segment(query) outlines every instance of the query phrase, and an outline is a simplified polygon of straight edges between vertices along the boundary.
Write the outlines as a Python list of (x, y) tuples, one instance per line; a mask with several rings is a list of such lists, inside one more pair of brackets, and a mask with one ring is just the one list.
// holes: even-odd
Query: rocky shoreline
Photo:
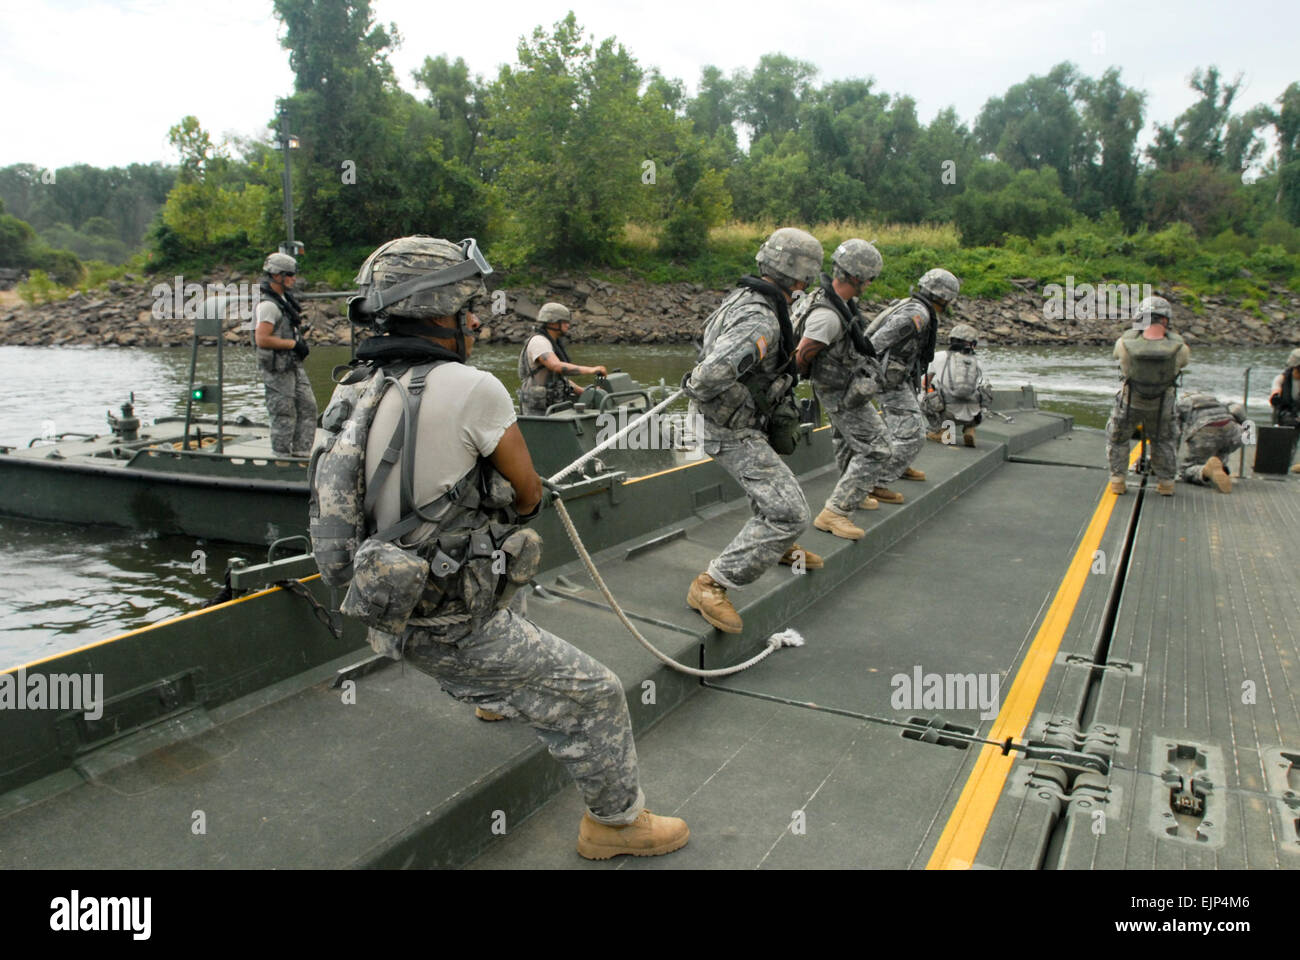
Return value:
[[(652, 284), (637, 280), (617, 284), (595, 278), (558, 276), (541, 285), (492, 291), (492, 310), (484, 312), (481, 341), (519, 343), (534, 329), (538, 310), (549, 299), (571, 307), (577, 322), (570, 338), (576, 342), (613, 343), (690, 343), (698, 338), (704, 321), (727, 292), (687, 283)], [(128, 278), (57, 303), (0, 305), (0, 345), (188, 346), (194, 322), (184, 316), (187, 299), (166, 280)], [(961, 299), (955, 319), (944, 318), (941, 334), (957, 319), (974, 325), (985, 343), (997, 345), (1110, 344), (1131, 321), (1083, 318), (1046, 306), (1053, 291), (1029, 279), (1014, 281), (1017, 291), (997, 299)], [(1170, 291), (1156, 290), (1175, 304), (1175, 329), (1191, 343), (1243, 346), (1293, 346), (1300, 342), (1300, 295), (1276, 284), (1259, 308), (1265, 319), (1225, 297), (1204, 297), (1200, 314)], [(313, 327), (307, 339), (314, 344), (347, 344), (351, 333), (339, 299), (309, 301), (306, 313)], [(244, 290), (256, 289), (257, 277), (234, 274), (204, 278), (201, 285), (244, 285)], [(226, 342), (247, 342), (249, 320), (236, 318), (224, 322)], [(863, 312), (872, 316), (888, 302), (868, 299)]]

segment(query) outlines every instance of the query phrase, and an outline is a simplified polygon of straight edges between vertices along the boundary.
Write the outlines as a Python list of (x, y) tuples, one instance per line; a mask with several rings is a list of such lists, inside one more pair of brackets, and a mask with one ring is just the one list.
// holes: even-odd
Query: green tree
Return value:
[(458, 57), (453, 65), (444, 54), (436, 58), (426, 58), (421, 68), (413, 74), (418, 84), (428, 91), (427, 104), (438, 117), (434, 135), (442, 142), (444, 159), (456, 158), (472, 168), (484, 120), (483, 85), (480, 77), (472, 77), (463, 59)]
[(1075, 88), (1081, 79), (1074, 64), (1066, 62), (1054, 66), (1045, 77), (1033, 76), (1009, 89), (1003, 97), (989, 98), (976, 120), (975, 133), (981, 147), (1016, 170), (1052, 167), (1058, 172), (1063, 192), (1072, 197), (1076, 194), (1078, 172), (1090, 159), (1090, 146), (1085, 138), (1083, 123), (1075, 106)]
[(1081, 209), (1087, 214), (1096, 218), (1104, 208), (1117, 210), (1127, 230), (1135, 229), (1141, 217), (1137, 199), (1138, 164), (1136, 141), (1143, 125), (1145, 94), (1122, 84), (1118, 68), (1109, 68), (1098, 81), (1084, 77), (1076, 86), (1077, 95), (1084, 105), (1082, 120), (1085, 138), (1100, 148), (1100, 162), (1089, 165), (1086, 177), (1086, 186), (1096, 198), (1095, 204)]
[(642, 69), (625, 49), (611, 37), (594, 46), (571, 13), (548, 33), (539, 27), (517, 46), (518, 65), (503, 67), (487, 98), (491, 138), (483, 151), (497, 171), (495, 181), (507, 211), (508, 227), (518, 260), (533, 253), (564, 264), (609, 257), (625, 222), (651, 209), (659, 173), (654, 151), (672, 117), (653, 97), (641, 98)]
[(1171, 124), (1158, 126), (1154, 143), (1147, 150), (1147, 155), (1161, 171), (1177, 171), (1189, 163), (1222, 169), (1239, 177), (1262, 153), (1263, 145), (1259, 138), (1259, 128), (1269, 121), (1269, 110), (1258, 106), (1234, 117), (1231, 110), (1243, 83), (1240, 74), (1231, 82), (1223, 82), (1217, 67), (1211, 66), (1207, 69), (1196, 69), (1189, 80), (1189, 86), (1200, 94), (1200, 98)]
[(1009, 234), (1030, 238), (1049, 233), (1069, 223), (1072, 215), (1061, 189), (1056, 171), (1050, 167), (1013, 171), (1009, 165), (1000, 162), (979, 161), (971, 173), (965, 190), (955, 201), (956, 221), (963, 246), (981, 246), (1000, 245)]
[(737, 113), (740, 119), (751, 128), (754, 140), (770, 135), (779, 138), (797, 127), (800, 105), (811, 89), (811, 82), (817, 74), (817, 69), (813, 64), (795, 59), (779, 53), (770, 53), (762, 56), (753, 72), (738, 71), (735, 80)]

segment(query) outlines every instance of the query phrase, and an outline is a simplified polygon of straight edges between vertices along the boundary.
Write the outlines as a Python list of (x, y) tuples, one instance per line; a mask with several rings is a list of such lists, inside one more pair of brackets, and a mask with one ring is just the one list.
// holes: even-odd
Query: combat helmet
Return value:
[(954, 326), (949, 334), (949, 343), (951, 348), (960, 352), (968, 352), (973, 351), (977, 344), (978, 338), (978, 333), (970, 324), (960, 323)]
[(262, 269), (264, 273), (273, 276), (279, 274), (297, 274), (297, 262), (292, 256), (279, 252), (269, 254), (264, 263)]
[(1247, 413), (1245, 407), (1239, 402), (1234, 402), (1228, 403), (1226, 408), (1229, 413), (1237, 423), (1244, 423), (1247, 417)]
[(472, 300), (487, 295), (483, 279), (492, 269), (472, 238), (458, 243), (417, 234), (384, 243), (365, 260), (356, 278), (360, 293), (348, 302), (349, 320), (361, 324), (373, 323), (380, 331), (387, 332), (393, 320), (422, 320), (449, 316), (456, 318), (457, 352), (464, 356), (465, 315)]
[(541, 325), (567, 323), (574, 324), (570, 309), (559, 302), (548, 302), (541, 307), (538, 313), (538, 320)]
[(819, 280), (824, 258), (824, 252), (821, 243), (809, 233), (801, 229), (788, 227), (776, 230), (763, 244), (755, 257), (761, 274), (772, 279), (788, 293), (795, 283), (801, 282), (808, 286)]
[(1147, 296), (1139, 303), (1134, 314), (1135, 324), (1138, 328), (1146, 328), (1153, 320), (1162, 319), (1164, 326), (1170, 326), (1172, 318), (1172, 308), (1168, 300), (1159, 296)]
[(1292, 350), (1287, 359), (1286, 366), (1288, 368), (1300, 367), (1300, 348)]
[(924, 273), (917, 283), (917, 288), (925, 297), (941, 306), (949, 305), (956, 300), (960, 289), (960, 282), (951, 272), (941, 268), (934, 268)]
[(836, 278), (851, 278), (864, 286), (879, 275), (883, 267), (883, 259), (872, 243), (856, 238), (843, 241), (833, 252), (832, 257)]

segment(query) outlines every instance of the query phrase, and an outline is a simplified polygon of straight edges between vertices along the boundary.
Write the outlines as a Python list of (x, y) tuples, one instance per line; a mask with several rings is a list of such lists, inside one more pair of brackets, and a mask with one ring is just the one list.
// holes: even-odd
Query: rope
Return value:
[(599, 573), (589, 553), (586, 549), (561, 498), (556, 494), (553, 502), (569, 537), (592, 579), (617, 617), (639, 643), (658, 660), (670, 668), (689, 675), (702, 678), (712, 678), (728, 676), (745, 670), (760, 662), (784, 644), (777, 634), (767, 640), (767, 645), (763, 651), (740, 664), (731, 667), (707, 670), (690, 667), (676, 661), (656, 649), (639, 631), (626, 615), (615, 599)]
[(643, 420), (657, 413), (683, 395), (684, 391), (680, 389), (634, 420), (630, 421), (625, 427), (586, 453), (551, 477), (546, 482), (550, 484), (557, 484), (562, 478), (578, 469), (600, 453), (612, 446), (629, 432)]

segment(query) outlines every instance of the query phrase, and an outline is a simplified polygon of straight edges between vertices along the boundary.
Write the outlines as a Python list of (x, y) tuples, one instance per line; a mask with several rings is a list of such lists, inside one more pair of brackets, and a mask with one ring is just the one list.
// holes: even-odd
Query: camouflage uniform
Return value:
[[(292, 351), (257, 348), (259, 365), (262, 375), (271, 430), (271, 439), (274, 452), (280, 455), (308, 456), (313, 444), (318, 411), (312, 387), (301, 362)], [(254, 324), (262, 320), (261, 304), (266, 304), (275, 310), (275, 318), (271, 335), (289, 340), (296, 339), (289, 317), (272, 301), (264, 298), (259, 305), (259, 314)]]
[(555, 759), (564, 765), (578, 787), (593, 818), (607, 824), (633, 823), (645, 803), (639, 784), (637, 756), (624, 691), (617, 676), (598, 661), (509, 608), (503, 608), (484, 624), (482, 629), (454, 642), (441, 641), (438, 635), (418, 628), (409, 632), (404, 657), (418, 669), (438, 679), (443, 690), (456, 699), (529, 723)]
[(786, 358), (782, 356), (780, 323), (768, 299), (753, 289), (741, 288), (730, 293), (705, 329), (702, 360), (690, 374), (688, 394), (692, 397), (692, 413), (699, 412), (704, 451), (728, 471), (750, 498), (753, 516), (720, 555), (710, 562), (707, 574), (724, 587), (737, 587), (753, 582), (774, 565), (808, 527), (811, 517), (805, 496), (794, 474), (770, 445), (757, 419), (754, 402), (747, 387), (738, 380), (737, 367), (746, 368), (746, 377), (775, 378), (785, 368)]
[[(511, 400), (503, 385), (489, 374), (459, 363), (440, 363), (428, 373), (413, 432), (416, 449), (401, 451), (415, 459), (414, 498), (442, 520), (418, 525), (395, 542), (404, 549), (403, 564), (416, 553), (433, 564), (444, 548), (460, 566), (454, 584), (418, 573), (413, 596), (421, 596), (411, 620), (397, 634), (371, 626), (367, 637), (376, 653), (405, 660), (436, 679), (452, 697), (527, 722), (574, 779), (593, 818), (605, 824), (632, 824), (643, 809), (632, 729), (622, 684), (613, 672), (588, 655), (528, 620), (523, 614), (523, 592), (507, 607), (490, 570), (496, 559), (451, 547), (475, 529), (518, 525), (499, 512), (514, 500), (514, 488), (494, 470), (481, 485), (471, 471), (466, 491), (453, 497), (445, 515), (441, 513), (447, 481), (462, 470), (474, 471), (477, 458), (490, 456), (502, 432), (516, 421)], [(375, 411), (364, 440), (367, 484), (366, 536), (398, 522), (401, 462), (380, 481), (375, 478), (403, 402), (399, 391), (389, 387)], [(506, 573), (512, 583), (526, 582), (540, 562), (540, 539), (522, 529), (493, 532), (507, 556)], [(323, 509), (356, 494), (356, 477), (322, 456), (313, 472), (314, 499)], [(347, 607), (355, 589), (378, 582), (387, 589), (373, 591), (384, 601), (406, 591), (406, 579), (394, 565), (361, 565), (362, 546), (350, 555), (358, 564), (343, 606)], [(344, 382), (337, 387), (320, 436), (323, 447), (335, 426), (334, 410), (358, 409), (363, 386)], [(320, 564), (324, 544), (313, 524), (313, 543)], [(421, 437), (440, 454), (422, 457)], [(348, 426), (341, 427), (339, 442), (353, 435)], [(481, 616), (472, 615), (481, 599), (487, 599)], [(401, 377), (409, 390), (414, 370)], [(386, 339), (377, 336), (365, 342), (369, 347)]]
[(1212, 457), (1216, 457), (1226, 464), (1228, 456), (1242, 447), (1242, 426), (1225, 406), (1207, 394), (1181, 398), (1177, 404), (1177, 419), (1180, 434), (1186, 443), (1186, 454), (1179, 468), (1179, 474), (1185, 482), (1207, 485), (1209, 481), (1201, 474), (1205, 463)]
[(884, 421), (889, 429), (893, 446), (893, 455), (883, 468), (877, 483), (885, 484), (902, 476), (925, 443), (926, 422), (916, 395), (916, 386), (921, 349), (928, 334), (927, 325), (936, 322), (925, 302), (913, 297), (888, 308), (879, 315), (869, 328), (872, 345), (885, 362), (885, 379), (879, 401)]
[[(1112, 477), (1123, 477), (1128, 471), (1130, 442), (1137, 427), (1141, 426), (1148, 439), (1152, 472), (1158, 481), (1173, 482), (1177, 471), (1178, 428), (1176, 405), (1176, 388), (1171, 384), (1161, 396), (1150, 399), (1142, 398), (1126, 384), (1117, 392), (1106, 428), (1108, 462)], [(1129, 373), (1129, 359), (1124, 343), (1125, 338), (1121, 337), (1116, 344), (1114, 355), (1121, 363), (1121, 374), (1127, 378)], [(1188, 361), (1189, 349), (1183, 344), (1175, 359), (1180, 370)]]
[[(842, 476), (824, 506), (842, 515), (851, 515), (880, 480), (885, 468), (893, 453), (888, 426), (868, 398), (879, 390), (878, 367), (871, 359), (860, 354), (843, 326), (843, 318), (828, 304), (824, 291), (819, 288), (800, 300), (795, 312), (796, 329), (807, 337), (809, 329), (839, 329), (839, 334), (812, 359), (810, 378), (816, 395), (831, 422), (833, 445)], [(853, 311), (855, 302), (847, 305)]]

